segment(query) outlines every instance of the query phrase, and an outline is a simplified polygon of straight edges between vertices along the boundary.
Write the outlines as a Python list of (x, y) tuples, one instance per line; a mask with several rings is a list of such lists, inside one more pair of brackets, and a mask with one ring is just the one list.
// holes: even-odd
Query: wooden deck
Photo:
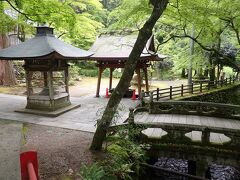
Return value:
[[(136, 125), (137, 124), (166, 124), (164, 123), (170, 124), (193, 125), (211, 127), (225, 128), (227, 129), (240, 130), (240, 121), (238, 120), (220, 118), (212, 117), (200, 116), (188, 115), (166, 114), (150, 114), (147, 112), (139, 112), (141, 113), (137, 113), (134, 117)], [(143, 133), (150, 137), (155, 138), (159, 138), (166, 134), (167, 133), (160, 128), (149, 128), (145, 130), (144, 129)], [(215, 143), (219, 143), (221, 144), (230, 141), (230, 138), (224, 135), (225, 134), (216, 133), (212, 133), (211, 131), (210, 136), (210, 142)], [(199, 141), (201, 140), (202, 132), (200, 131), (194, 131), (187, 133), (184, 135), (190, 138), (194, 141)]]

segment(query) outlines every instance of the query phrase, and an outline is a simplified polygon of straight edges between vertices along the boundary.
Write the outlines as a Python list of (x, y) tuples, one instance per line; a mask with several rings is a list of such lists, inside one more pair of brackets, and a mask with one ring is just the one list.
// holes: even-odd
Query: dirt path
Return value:
[(68, 176), (74, 179), (81, 179), (76, 174), (80, 172), (81, 164), (90, 164), (93, 162), (94, 156), (89, 150), (89, 148), (93, 135), (92, 133), (89, 133), (78, 131), (52, 127), (36, 125), (29, 124), (25, 126), (27, 127), (27, 131), (25, 136), (26, 140), (26, 144), (23, 146), (22, 150), (36, 149), (38, 153), (40, 180), (66, 180)]
[[(71, 97), (78, 97), (82, 96), (89, 95), (95, 96), (97, 84), (97, 78), (95, 77), (82, 77), (81, 81), (76, 81), (74, 85), (69, 87)], [(167, 88), (170, 86), (179, 86), (182, 84), (186, 84), (188, 80), (183, 80), (165, 81), (153, 80), (149, 82), (150, 86), (150, 90), (156, 89), (157, 87), (160, 88)], [(1, 87), (0, 85), (0, 93), (12, 94), (17, 95), (23, 95), (26, 91), (25, 84), (21, 84), (14, 87)], [(100, 95), (104, 96), (106, 88), (108, 88), (109, 82), (109, 78), (102, 78), (101, 82)], [(116, 86), (119, 81), (119, 79), (117, 79), (113, 78), (112, 87), (116, 87)], [(136, 89), (138, 87), (131, 87)], [(144, 89), (144, 85), (142, 88)]]

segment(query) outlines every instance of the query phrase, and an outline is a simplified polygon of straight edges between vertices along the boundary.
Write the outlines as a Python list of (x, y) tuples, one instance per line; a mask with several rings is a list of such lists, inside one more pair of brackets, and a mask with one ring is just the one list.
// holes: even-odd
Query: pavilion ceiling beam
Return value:
[[(108, 68), (124, 68), (125, 66), (125, 64), (98, 64), (95, 66), (99, 67)], [(151, 65), (149, 64), (141, 64), (136, 66), (138, 67), (136, 68), (141, 68), (148, 67)]]

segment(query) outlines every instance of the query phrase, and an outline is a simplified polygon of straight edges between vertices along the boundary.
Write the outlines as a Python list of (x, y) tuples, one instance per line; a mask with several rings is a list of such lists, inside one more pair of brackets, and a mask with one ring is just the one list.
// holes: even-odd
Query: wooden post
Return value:
[(194, 92), (194, 88), (192, 87), (194, 87), (194, 83), (192, 83), (191, 86), (191, 94), (195, 93)]
[(110, 68), (110, 72), (109, 81), (109, 90), (113, 89), (112, 88), (112, 76), (114, 69), (115, 68)]
[(47, 87), (48, 83), (47, 78), (47, 72), (43, 72), (44, 84), (44, 88)]
[(169, 90), (170, 94), (170, 99), (172, 99), (172, 86), (170, 86), (170, 92)]
[(159, 88), (157, 88), (157, 101), (159, 101)]
[(98, 79), (97, 86), (96, 97), (99, 97), (100, 88), (101, 80), (102, 73), (104, 69), (100, 66), (98, 68)]
[(148, 76), (147, 67), (144, 67), (143, 69), (145, 77), (146, 89), (147, 93), (149, 91), (149, 87)]
[(200, 93), (202, 93), (202, 82), (200, 80)]
[(211, 85), (210, 81), (208, 81), (208, 90), (210, 90), (210, 85)]
[(184, 87), (182, 83), (181, 88), (181, 96), (183, 96), (183, 89)]
[(136, 71), (137, 75), (138, 87), (138, 94), (141, 99), (141, 81), (140, 68), (137, 68)]

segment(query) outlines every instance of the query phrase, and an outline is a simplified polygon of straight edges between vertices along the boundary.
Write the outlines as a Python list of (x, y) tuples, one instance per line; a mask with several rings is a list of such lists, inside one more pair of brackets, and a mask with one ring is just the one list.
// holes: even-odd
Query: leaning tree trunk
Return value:
[(90, 149), (93, 150), (101, 150), (103, 142), (106, 136), (107, 130), (111, 123), (118, 106), (124, 94), (128, 88), (131, 80), (133, 76), (134, 72), (135, 69), (140, 56), (148, 40), (151, 36), (152, 34), (152, 30), (156, 22), (160, 17), (166, 8), (169, 0), (156, 0), (152, 1), (152, 0), (151, 1), (154, 7), (151, 15), (144, 25), (140, 30), (136, 41), (128, 59), (125, 65), (123, 74), (117, 86), (114, 91), (109, 100), (106, 108), (101, 119), (98, 123), (97, 125), (97, 129), (94, 135), (92, 143)]
[[(16, 84), (16, 80), (13, 66), (11, 61), (1, 60), (0, 61), (0, 85), (8, 85), (6, 86), (14, 85)], [(5, 48), (7, 48), (9, 46), (9, 42), (8, 38), (6, 34), (1, 34), (0, 37), (0, 49)]]

